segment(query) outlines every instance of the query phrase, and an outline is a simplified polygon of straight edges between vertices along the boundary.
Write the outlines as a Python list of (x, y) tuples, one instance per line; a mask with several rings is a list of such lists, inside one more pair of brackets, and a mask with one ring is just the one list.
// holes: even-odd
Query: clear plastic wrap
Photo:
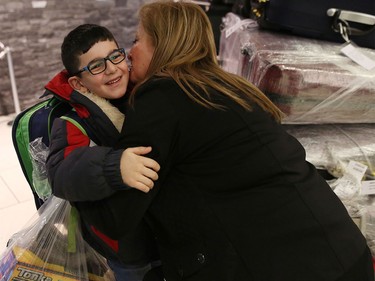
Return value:
[(32, 172), (32, 176), (33, 184), (35, 191), (39, 197), (45, 202), (52, 193), (51, 187), (49, 183), (47, 171), (46, 166), (46, 161), (48, 156), (49, 150), (47, 146), (43, 142), (41, 137), (29, 143), (29, 152), (31, 157), (32, 167), (33, 167)]
[[(242, 18), (232, 13), (228, 13), (224, 19), (219, 52), (219, 59), (224, 69), (242, 76), (257, 86), (286, 114), (284, 124), (357, 123), (375, 123), (375, 69), (367, 70), (340, 53), (342, 44), (294, 36), (260, 29), (255, 21), (247, 19), (240, 24)], [(360, 48), (361, 52), (371, 59), (375, 61), (375, 50)]]
[(55, 281), (88, 280), (99, 281), (103, 280), (114, 281), (113, 273), (109, 268), (104, 258), (97, 253), (84, 241), (81, 235), (78, 218), (78, 214), (75, 208), (72, 208), (68, 201), (51, 196), (42, 206), (23, 230), (13, 236), (9, 242), (7, 248), (0, 258), (0, 281), (17, 280), (44, 280)]
[(313, 125), (284, 125), (285, 130), (297, 139), (303, 146), (306, 151), (306, 159), (316, 167), (322, 169), (326, 170), (335, 177), (339, 178), (343, 176), (343, 171), (350, 160), (360, 162), (368, 167), (366, 174), (367, 179), (375, 179), (375, 124), (321, 124)]
[(243, 46), (248, 43), (251, 35), (247, 30), (257, 29), (258, 25), (255, 21), (248, 19), (242, 19), (237, 15), (233, 13), (228, 13), (223, 19), (222, 30), (220, 39), (219, 54), (219, 60), (222, 68), (229, 72), (237, 74), (241, 74), (243, 65), (243, 54), (241, 53), (243, 50)]

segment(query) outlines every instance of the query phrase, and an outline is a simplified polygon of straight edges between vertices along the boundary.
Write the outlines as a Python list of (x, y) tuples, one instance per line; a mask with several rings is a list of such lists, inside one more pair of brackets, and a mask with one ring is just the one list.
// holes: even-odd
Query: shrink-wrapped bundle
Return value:
[[(241, 20), (240, 16), (230, 13), (223, 19), (224, 27), (222, 32), (219, 57), (223, 68), (233, 73), (239, 74), (258, 87), (286, 114), (284, 124), (357, 123), (375, 123), (375, 69), (369, 70), (359, 65), (341, 53), (342, 44), (294, 36), (282, 33), (266, 31), (259, 28), (256, 22), (250, 19)], [(375, 60), (375, 50), (361, 48), (360, 51), (369, 58)]]

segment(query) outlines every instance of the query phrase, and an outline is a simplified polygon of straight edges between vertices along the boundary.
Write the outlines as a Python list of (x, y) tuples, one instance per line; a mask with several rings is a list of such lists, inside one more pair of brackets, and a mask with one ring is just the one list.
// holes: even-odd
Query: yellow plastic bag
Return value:
[(13, 236), (10, 241), (7, 248), (0, 258), (0, 281), (6, 281), (10, 280), (17, 281), (22, 280), (45, 281), (71, 281), (75, 280), (102, 281), (114, 281), (115, 279), (113, 274), (106, 262), (105, 258), (100, 255), (83, 240), (80, 230), (78, 213), (75, 208), (71, 206), (69, 202), (59, 198), (51, 196), (42, 206), (23, 230)]

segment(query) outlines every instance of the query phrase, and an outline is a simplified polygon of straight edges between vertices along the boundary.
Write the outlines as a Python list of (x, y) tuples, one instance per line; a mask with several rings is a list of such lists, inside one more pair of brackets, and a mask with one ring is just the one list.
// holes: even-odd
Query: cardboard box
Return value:
[(30, 251), (14, 245), (12, 248), (4, 254), (0, 261), (0, 281), (24, 281), (28, 280), (33, 281), (78, 281), (82, 280), (97, 281), (102, 281), (109, 280), (104, 276), (99, 276), (89, 273), (88, 274), (88, 280), (86, 276), (80, 276), (80, 273), (74, 272), (70, 272), (60, 265), (47, 263)]

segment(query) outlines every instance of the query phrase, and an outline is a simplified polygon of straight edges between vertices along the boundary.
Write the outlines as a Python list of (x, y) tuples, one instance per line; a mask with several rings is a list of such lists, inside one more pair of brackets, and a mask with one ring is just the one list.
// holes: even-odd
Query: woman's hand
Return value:
[(150, 191), (154, 187), (154, 182), (159, 178), (157, 173), (160, 169), (160, 165), (154, 160), (150, 158), (141, 155), (148, 154), (153, 149), (150, 147), (136, 147), (126, 149), (122, 154), (120, 164), (121, 175), (124, 183), (129, 186), (137, 189), (146, 193)]

